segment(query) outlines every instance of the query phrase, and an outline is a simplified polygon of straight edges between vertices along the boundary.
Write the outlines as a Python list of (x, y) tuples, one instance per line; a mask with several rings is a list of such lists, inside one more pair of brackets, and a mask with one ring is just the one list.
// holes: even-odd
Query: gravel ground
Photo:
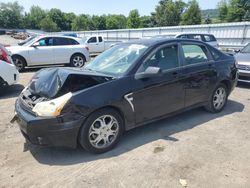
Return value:
[(0, 35), (0, 44), (9, 45), (17, 45), (18, 42), (22, 40), (17, 40), (13, 38), (9, 35)]
[(151, 124), (129, 131), (123, 137), (119, 145), (113, 150), (107, 153), (99, 155), (90, 154), (80, 149), (50, 148), (34, 146), (25, 142), (16, 124), (9, 124), (10, 120), (14, 114), (14, 103), (18, 95), (35, 72), (27, 72), (20, 75), (20, 84), (14, 85), (0, 92), (0, 111), (1, 115), (0, 128), (0, 187), (115, 187), (182, 187), (179, 181), (183, 178), (187, 183), (187, 187), (226, 187), (245, 188), (250, 187), (250, 122), (249, 118), (250, 108), (250, 86), (241, 85), (234, 90), (224, 111), (218, 114), (211, 114), (201, 109), (197, 109)]

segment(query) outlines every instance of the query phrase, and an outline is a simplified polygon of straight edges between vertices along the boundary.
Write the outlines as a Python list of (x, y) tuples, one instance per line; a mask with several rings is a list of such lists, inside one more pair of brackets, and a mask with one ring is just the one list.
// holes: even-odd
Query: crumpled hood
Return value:
[(239, 53), (235, 55), (235, 57), (239, 64), (250, 65), (250, 53)]
[(112, 79), (112, 77), (102, 74), (82, 69), (72, 68), (63, 68), (59, 67), (61, 68), (53, 68), (43, 69), (36, 73), (32, 79), (29, 85), (29, 89), (31, 93), (39, 95), (48, 98), (52, 98), (57, 97), (64, 94), (68, 92), (74, 92), (94, 86), (110, 80)]

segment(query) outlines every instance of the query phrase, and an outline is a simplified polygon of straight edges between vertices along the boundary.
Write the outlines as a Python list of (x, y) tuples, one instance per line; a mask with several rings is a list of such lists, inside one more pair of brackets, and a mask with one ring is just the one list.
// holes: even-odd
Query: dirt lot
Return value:
[(250, 121), (249, 117), (250, 111), (250, 86), (242, 85), (236, 88), (231, 96), (226, 109), (218, 114), (210, 114), (201, 109), (196, 109), (177, 116), (135, 129), (126, 133), (117, 148), (110, 152), (100, 155), (93, 155), (79, 149), (75, 150), (62, 148), (47, 148), (34, 146), (26, 143), (16, 124), (12, 125), (9, 122), (13, 115), (15, 99), (35, 72), (21, 73), (20, 83), (0, 92), (0, 111), (1, 115), (0, 126), (0, 187), (105, 187), (181, 187), (179, 179), (185, 179), (189, 187), (229, 187), (250, 187)]

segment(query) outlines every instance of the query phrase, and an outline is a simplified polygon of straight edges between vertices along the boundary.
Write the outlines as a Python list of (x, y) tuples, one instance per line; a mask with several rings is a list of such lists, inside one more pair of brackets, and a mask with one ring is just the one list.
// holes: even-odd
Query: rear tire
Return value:
[(17, 68), (19, 72), (23, 72), (25, 70), (26, 62), (24, 58), (20, 56), (16, 55), (12, 56), (12, 58), (13, 62)]
[(81, 146), (86, 150), (92, 153), (103, 153), (113, 149), (120, 139), (121, 136), (124, 130), (124, 127), (123, 120), (120, 114), (115, 110), (111, 108), (106, 108), (97, 111), (90, 115), (82, 127), (79, 134), (79, 139), (78, 139)]
[(78, 53), (73, 55), (72, 56), (70, 60), (70, 66), (75, 67), (81, 68), (82, 67), (85, 65), (86, 59), (84, 55)]
[(212, 96), (210, 97), (209, 102), (205, 107), (206, 110), (213, 113), (217, 113), (222, 111), (226, 105), (227, 104), (228, 96), (228, 88), (224, 85), (226, 84), (220, 83), (215, 89), (213, 92)]

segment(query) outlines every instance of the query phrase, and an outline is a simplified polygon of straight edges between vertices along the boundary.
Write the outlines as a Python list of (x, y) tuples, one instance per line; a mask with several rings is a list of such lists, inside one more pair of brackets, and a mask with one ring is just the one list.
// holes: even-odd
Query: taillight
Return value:
[(6, 51), (0, 48), (0, 60), (7, 62), (7, 63), (11, 64), (11, 61), (8, 57), (8, 55)]
[(88, 47), (84, 47), (88, 50), (86, 51), (89, 51), (89, 48)]

